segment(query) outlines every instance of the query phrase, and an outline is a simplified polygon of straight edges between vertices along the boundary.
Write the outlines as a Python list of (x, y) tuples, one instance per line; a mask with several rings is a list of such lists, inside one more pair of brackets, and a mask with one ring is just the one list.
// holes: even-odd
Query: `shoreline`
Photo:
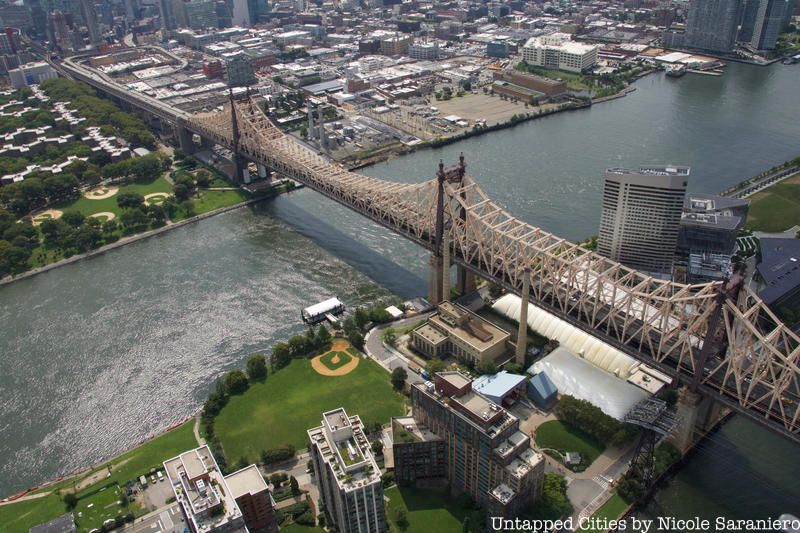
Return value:
[(574, 101), (562, 108), (553, 109), (540, 113), (530, 113), (523, 115), (521, 119), (516, 121), (507, 120), (478, 130), (470, 130), (442, 139), (422, 142), (412, 146), (404, 145), (376, 149), (374, 154), (364, 159), (349, 161), (345, 159), (336, 162), (353, 171), (382, 163), (400, 156), (408, 155), (422, 150), (439, 148), (475, 137), (514, 127), (530, 121), (561, 113), (589, 109), (595, 105), (622, 98), (636, 91), (635, 82), (649, 75), (660, 71), (652, 70), (638, 76), (628, 85), (618, 93), (584, 102), (578, 103)]
[(284, 192), (280, 191), (275, 194), (250, 199), (233, 205), (220, 208), (151, 230), (122, 238), (112, 243), (100, 247), (96, 249), (32, 269), (15, 276), (10, 276), (0, 279), (0, 288), (50, 271), (86, 259), (97, 256), (127, 245), (180, 228), (187, 225), (272, 198)]

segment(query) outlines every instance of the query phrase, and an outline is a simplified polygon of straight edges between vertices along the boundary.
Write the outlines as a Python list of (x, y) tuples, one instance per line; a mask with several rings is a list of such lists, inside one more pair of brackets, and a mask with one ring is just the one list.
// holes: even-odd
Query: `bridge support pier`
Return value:
[(241, 169), (242, 175), (242, 179), (243, 183), (247, 184), (251, 183), (251, 177), (249, 169), (246, 163), (242, 162), (244, 166), (243, 165)]
[(444, 232), (442, 244), (442, 276), (441, 301), (449, 301), (451, 296), (450, 291), (451, 287), (450, 268), (451, 265), (450, 260), (450, 247), (449, 234), (445, 233)]
[(181, 124), (177, 124), (176, 127), (176, 133), (179, 147), (184, 153), (189, 154), (194, 153), (196, 147), (193, 141), (193, 134)]
[(458, 292), (462, 295), (465, 295), (474, 292), (477, 288), (476, 281), (476, 277), (474, 273), (459, 265), (457, 267), (457, 280), (456, 284)]
[(431, 303), (437, 305), (442, 302), (442, 288), (444, 275), (443, 260), (442, 256), (432, 255), (429, 262), (430, 268), (429, 290), (428, 299)]
[(702, 435), (711, 429), (719, 419), (723, 406), (711, 398), (692, 391), (686, 387), (682, 387), (679, 392), (677, 407), (677, 415), (679, 422), (670, 438), (673, 445), (682, 453), (686, 453), (694, 443), (696, 433)]
[(259, 178), (266, 179), (268, 176), (268, 171), (266, 166), (262, 164), (258, 163), (260, 164), (257, 164), (258, 174)]
[(515, 362), (524, 366), (527, 352), (527, 318), (529, 301), (530, 285), (530, 268), (525, 268), (523, 272), (523, 285), (521, 293), (521, 302), (518, 331), (515, 355)]

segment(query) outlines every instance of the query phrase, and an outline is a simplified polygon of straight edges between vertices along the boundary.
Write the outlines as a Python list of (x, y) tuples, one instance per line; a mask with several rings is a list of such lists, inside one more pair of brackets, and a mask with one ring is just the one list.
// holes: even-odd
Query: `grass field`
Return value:
[[(98, 482), (78, 492), (79, 501), (76, 511), (76, 519), (80, 531), (100, 526), (105, 518), (112, 518), (120, 513), (121, 508), (114, 503), (118, 500), (114, 492), (116, 486), (121, 486), (156, 467), (160, 467), (162, 462), (186, 450), (197, 446), (192, 429), (193, 419), (170, 432), (148, 442), (104, 464), (81, 476), (60, 482), (44, 488), (38, 491), (71, 490), (73, 486), (94, 473), (111, 468), (111, 477), (104, 477)], [(0, 506), (0, 533), (27, 533), (30, 527), (52, 519), (66, 512), (65, 505), (57, 495), (50, 495), (44, 498)], [(143, 513), (132, 506), (129, 510), (138, 515)], [(77, 518), (78, 511), (84, 512), (84, 518)], [(109, 487), (100, 492), (103, 486)], [(103, 516), (111, 512), (111, 516)], [(87, 506), (94, 503), (92, 507)]]
[(53, 208), (61, 210), (76, 210), (87, 216), (95, 213), (104, 212), (112, 212), (119, 216), (121, 211), (117, 204), (117, 196), (123, 192), (135, 192), (144, 195), (156, 192), (172, 192), (172, 185), (162, 176), (147, 184), (134, 184), (124, 185), (119, 188), (119, 192), (115, 196), (100, 200), (93, 200), (85, 198), (83, 195), (76, 201), (52, 206)]
[(234, 462), (244, 455), (249, 461), (257, 461), (262, 451), (290, 443), (298, 449), (307, 447), (306, 429), (319, 425), (322, 412), (342, 406), (352, 415), (359, 414), (365, 423), (378, 421), (385, 425), (392, 416), (398, 416), (404, 413), (404, 398), (392, 389), (388, 373), (371, 360), (362, 360), (356, 369), (344, 376), (329, 377), (318, 374), (307, 359), (297, 359), (286, 367), (271, 375), (262, 383), (253, 384), (244, 394), (232, 397), (215, 420), (215, 433), (219, 437), (228, 458)]
[(795, 225), (800, 225), (800, 173), (795, 175), (750, 197), (751, 203), (748, 214), (747, 227), (752, 230), (770, 232), (780, 232), (788, 229)]
[[(461, 533), (464, 516), (470, 516), (471, 530), (475, 532), (482, 530), (483, 523), (480, 511), (462, 509), (448, 498), (444, 491), (393, 487), (385, 492), (385, 496), (389, 499), (387, 506), (387, 520), (392, 531), (407, 533), (425, 533), (429, 532), (446, 533)], [(402, 530), (396, 525), (396, 514), (399, 509), (405, 509), (408, 522), (408, 529)]]
[[(218, 191), (211, 191), (200, 189), (197, 194), (190, 198), (194, 205), (195, 214), (203, 214), (221, 208), (237, 204), (252, 198), (247, 192), (240, 190)], [(187, 218), (184, 211), (180, 211), (173, 217), (173, 221), (178, 221)]]
[[(609, 521), (618, 519), (623, 512), (628, 508), (629, 504), (619, 494), (614, 493), (610, 499), (595, 512), (592, 516), (598, 519), (605, 519)], [(605, 531), (591, 528), (582, 528), (579, 530), (588, 533), (605, 533)]]
[(595, 441), (592, 437), (580, 430), (556, 420), (544, 422), (536, 430), (536, 443), (541, 448), (552, 448), (563, 453), (570, 452), (578, 452), (581, 456), (581, 470), (589, 466), (603, 452), (605, 448), (602, 444)]
[[(352, 360), (352, 356), (346, 352), (336, 351), (332, 351), (324, 354), (320, 357), (320, 361), (327, 367), (332, 370), (335, 370), (347, 364)], [(332, 362), (332, 360), (335, 356), (339, 356), (339, 360), (335, 363)]]

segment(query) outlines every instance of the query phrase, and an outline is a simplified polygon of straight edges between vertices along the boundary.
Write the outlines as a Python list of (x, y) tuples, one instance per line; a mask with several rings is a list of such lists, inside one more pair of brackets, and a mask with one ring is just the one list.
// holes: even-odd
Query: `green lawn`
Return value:
[[(323, 364), (331, 370), (335, 370), (349, 363), (352, 359), (351, 355), (345, 352), (337, 351), (335, 352), (328, 352), (322, 355), (320, 359)], [(333, 357), (339, 356), (339, 360), (335, 363), (332, 362)]]
[(137, 183), (121, 186), (117, 194), (109, 198), (98, 200), (87, 199), (83, 195), (76, 201), (69, 203), (64, 203), (52, 206), (53, 208), (61, 210), (77, 210), (86, 216), (100, 212), (112, 212), (119, 216), (121, 211), (117, 204), (117, 196), (123, 192), (135, 192), (144, 195), (156, 192), (172, 192), (172, 185), (162, 176), (147, 184), (137, 184)]
[(324, 533), (325, 530), (319, 527), (313, 526), (307, 526), (294, 523), (288, 525), (279, 527), (282, 533)]
[[(609, 521), (618, 519), (624, 511), (628, 508), (629, 504), (620, 496), (615, 492), (610, 499), (595, 512), (592, 516), (599, 519), (605, 519)], [(584, 531), (588, 533), (605, 533), (605, 530), (599, 530), (588, 528), (581, 528), (580, 531)]]
[(780, 232), (800, 223), (800, 174), (795, 175), (750, 197), (751, 203), (748, 214), (747, 227), (752, 230), (770, 232)]
[(580, 429), (570, 426), (554, 419), (541, 424), (536, 430), (536, 443), (541, 448), (552, 448), (563, 453), (570, 452), (578, 452), (581, 456), (581, 464), (574, 470), (581, 471), (590, 465), (606, 448)]
[(291, 444), (298, 449), (307, 447), (306, 429), (320, 425), (322, 412), (343, 406), (351, 415), (359, 414), (365, 423), (375, 422), (388, 423), (390, 417), (404, 414), (404, 398), (392, 389), (388, 373), (372, 360), (362, 360), (356, 369), (344, 376), (322, 376), (313, 370), (309, 360), (299, 359), (270, 376), (263, 382), (254, 384), (242, 395), (234, 396), (216, 418), (214, 427), (229, 459), (234, 461), (243, 456), (250, 461), (257, 461), (263, 450), (275, 448), (283, 444)]
[[(212, 191), (200, 189), (196, 195), (191, 197), (194, 207), (195, 214), (202, 214), (224, 207), (232, 206), (252, 198), (248, 193), (242, 190), (218, 191)], [(176, 222), (187, 218), (186, 214), (182, 209), (171, 219)]]
[[(107, 477), (80, 492), (78, 505), (76, 511), (76, 520), (81, 531), (97, 527), (97, 519), (109, 513), (113, 513), (101, 519), (99, 523), (120, 513), (121, 508), (114, 503), (118, 500), (114, 492), (117, 485), (121, 486), (156, 467), (160, 467), (163, 461), (177, 455), (181, 452), (197, 446), (192, 429), (194, 421), (191, 420), (172, 431), (148, 442), (94, 469), (90, 472), (78, 478), (69, 479), (44, 488), (38, 492), (51, 491), (58, 489), (70, 490), (74, 485), (92, 473), (111, 467), (111, 476)], [(66, 512), (65, 506), (58, 496), (51, 495), (44, 498), (17, 503), (0, 507), (0, 533), (27, 533), (30, 527), (48, 521)], [(142, 514), (140, 509), (132, 508), (128, 509), (138, 515)], [(84, 512), (84, 518), (77, 518), (78, 511)], [(105, 486), (109, 486), (104, 491), (98, 490)], [(87, 506), (94, 503), (92, 507)]]
[(403, 508), (406, 512), (408, 526), (402, 533), (461, 533), (464, 516), (470, 516), (471, 530), (477, 532), (483, 529), (481, 511), (467, 510), (459, 507), (454, 500), (449, 499), (444, 491), (394, 487), (384, 492), (388, 500), (387, 507), (387, 520), (392, 531), (397, 532), (401, 531), (396, 522), (397, 511)]

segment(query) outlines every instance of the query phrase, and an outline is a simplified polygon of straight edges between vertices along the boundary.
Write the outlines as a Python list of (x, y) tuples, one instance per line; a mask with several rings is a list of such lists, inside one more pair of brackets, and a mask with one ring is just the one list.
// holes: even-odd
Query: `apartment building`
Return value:
[(380, 470), (372, 454), (360, 417), (348, 415), (343, 407), (322, 414), (321, 425), (307, 431), (310, 443), (309, 447), (322, 500), (337, 530), (341, 533), (383, 533), (387, 530)]
[[(408, 453), (403, 442), (398, 446), (398, 433), (402, 430), (405, 441), (415, 441), (419, 447), (427, 448), (429, 462), (443, 460), (444, 473), (453, 492), (467, 494), (486, 509), (488, 516), (516, 517), (541, 496), (545, 463), (543, 455), (532, 448), (529, 436), (520, 431), (520, 421), (515, 416), (472, 389), (472, 379), (458, 372), (440, 372), (435, 375), (433, 383), (411, 385), (412, 417), (414, 422), (398, 421), (400, 428), (393, 427), (393, 453), (396, 467), (400, 465), (400, 474), (406, 482), (439, 474), (439, 464), (409, 467)], [(439, 443), (433, 436), (443, 440), (444, 455), (436, 453), (437, 445), (424, 443)]]
[(252, 464), (225, 477), (225, 481), (230, 490), (233, 497), (242, 513), (246, 527), (252, 533), (272, 533), (278, 530), (274, 509), (275, 503), (268, 489), (267, 484), (257, 466)]

